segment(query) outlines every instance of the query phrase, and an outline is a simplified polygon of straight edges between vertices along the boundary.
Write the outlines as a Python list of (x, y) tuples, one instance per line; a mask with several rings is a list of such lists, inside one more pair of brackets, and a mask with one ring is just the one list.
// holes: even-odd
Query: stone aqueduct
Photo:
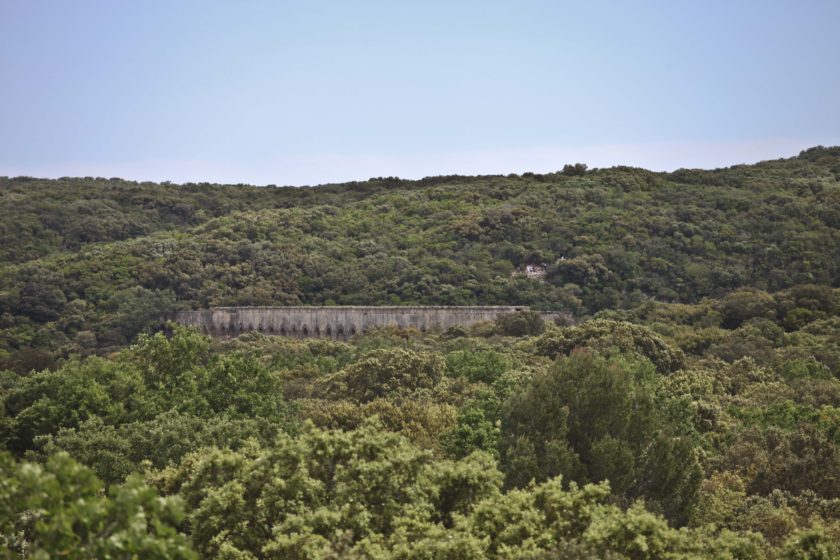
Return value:
[(193, 327), (211, 336), (232, 336), (251, 331), (257, 331), (269, 334), (300, 338), (307, 337), (318, 337), (343, 339), (376, 327), (392, 326), (402, 328), (414, 328), (422, 332), (434, 329), (444, 330), (453, 326), (464, 326), (485, 321), (492, 321), (501, 314), (529, 309), (525, 306), (327, 306), (323, 307), (305, 306), (284, 307), (223, 307), (204, 310), (175, 312), (166, 318), (179, 324)]

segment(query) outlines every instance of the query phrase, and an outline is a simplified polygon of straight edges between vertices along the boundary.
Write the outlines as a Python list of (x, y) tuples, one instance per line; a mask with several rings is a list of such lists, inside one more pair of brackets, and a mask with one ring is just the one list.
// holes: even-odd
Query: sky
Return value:
[(809, 146), (840, 144), (840, 0), (506, 1), (228, 1), (0, 0), (0, 175), (119, 177), (138, 180), (304, 185), (388, 176), (418, 178), (431, 175), (548, 172), (579, 161), (594, 167), (633, 165), (660, 171), (692, 166), (708, 168), (793, 156)]

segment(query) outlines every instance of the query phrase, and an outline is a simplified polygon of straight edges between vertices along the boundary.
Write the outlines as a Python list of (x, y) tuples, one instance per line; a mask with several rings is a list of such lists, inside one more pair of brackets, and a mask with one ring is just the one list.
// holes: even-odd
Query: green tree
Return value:
[(449, 453), (457, 457), (464, 457), (475, 451), (479, 450), (489, 453), (498, 459), (498, 451), (500, 432), (500, 421), (499, 416), (501, 403), (494, 393), (488, 393), (469, 400), (459, 409), (456, 428), (445, 437), (445, 445)]
[(531, 310), (524, 310), (503, 314), (496, 318), (495, 323), (497, 331), (502, 335), (511, 336), (532, 336), (541, 334), (545, 329), (545, 323), (539, 312)]
[(429, 352), (420, 352), (399, 348), (385, 348), (372, 351), (334, 376), (330, 382), (332, 392), (366, 403), (378, 397), (395, 397), (409, 395), (421, 389), (431, 389), (441, 381), (446, 364), (445, 360), (440, 354)]
[(540, 354), (553, 358), (561, 354), (568, 355), (576, 348), (587, 348), (609, 356), (618, 353), (633, 354), (651, 361), (660, 373), (671, 373), (682, 367), (685, 359), (683, 352), (670, 344), (648, 327), (627, 322), (604, 319), (597, 319), (575, 326), (547, 332), (536, 341), (536, 351)]
[(727, 295), (722, 301), (721, 316), (721, 324), (724, 328), (731, 329), (736, 328), (749, 319), (758, 318), (774, 318), (776, 314), (775, 303), (772, 296), (762, 290), (752, 289), (743, 289)]
[(568, 176), (582, 176), (585, 174), (588, 167), (586, 164), (580, 163), (574, 164), (567, 164), (563, 166), (562, 174)]
[(579, 482), (609, 480), (614, 492), (629, 499), (644, 497), (677, 523), (685, 523), (694, 500), (702, 475), (692, 443), (686, 439), (670, 433), (658, 413), (654, 399), (656, 376), (649, 365), (617, 359), (608, 360), (585, 352), (574, 352), (568, 357), (559, 358), (549, 373), (535, 376), (531, 383), (506, 403), (502, 426), (502, 451), (503, 465), (510, 483), (522, 486), (532, 477), (539, 481), (560, 475)]
[(430, 456), (411, 446), (400, 436), (381, 431), (373, 423), (351, 432), (324, 432), (313, 428), (305, 429), (299, 438), (280, 436), (275, 445), (267, 449), (251, 448), (240, 451), (216, 450), (188, 456), (179, 468), (162, 473), (159, 484), (171, 489), (178, 488), (190, 509), (189, 519), (195, 548), (206, 557), (250, 553), (257, 557), (267, 552), (289, 558), (317, 557), (332, 549), (346, 546), (345, 537), (356, 543), (374, 535), (390, 533), (420, 492), (417, 481)]
[(74, 428), (89, 418), (99, 416), (109, 423), (120, 422), (140, 412), (143, 408), (145, 389), (141, 373), (135, 368), (116, 362), (97, 357), (91, 357), (86, 359), (70, 361), (55, 371), (47, 370), (35, 373), (22, 379), (2, 395), (3, 417), (0, 423), (0, 441), (4, 441), (10, 450), (20, 453), (32, 448), (35, 437), (57, 432), (61, 428)]
[(94, 471), (100, 480), (108, 484), (120, 483), (133, 473), (146, 466), (161, 469), (178, 463), (184, 455), (204, 447), (213, 446), (238, 449), (251, 439), (266, 443), (272, 440), (287, 425), (260, 418), (233, 419), (226, 415), (205, 418), (169, 411), (148, 420), (130, 422), (114, 426), (107, 424), (99, 417), (92, 417), (75, 428), (63, 428), (52, 434), (38, 438), (35, 442), (38, 450), (33, 456), (45, 458), (60, 451), (65, 451)]
[(160, 497), (138, 477), (130, 479), (123, 485), (112, 488), (107, 495), (102, 492), (102, 485), (90, 470), (73, 461), (66, 453), (52, 456), (45, 464), (17, 463), (6, 453), (1, 453), (0, 461), (0, 544), (4, 550), (0, 555), (6, 558), (132, 558), (191, 559), (197, 558), (185, 537), (175, 530), (183, 518), (182, 501), (177, 497)]
[(188, 455), (180, 465), (149, 476), (166, 492), (178, 492), (186, 502), (194, 546), (204, 558), (380, 558), (384, 559), (561, 558), (574, 551), (572, 558), (700, 558), (763, 559), (763, 542), (758, 535), (671, 529), (663, 518), (636, 504), (627, 511), (611, 503), (608, 484), (579, 486), (556, 478), (521, 489), (501, 491), (502, 476), (490, 455), (479, 452), (457, 461), (436, 461), (398, 436), (384, 431), (371, 421), (351, 432), (317, 430), (308, 426), (296, 437), (282, 436), (268, 447), (250, 446), (237, 451), (208, 449)]
[(480, 382), (491, 384), (500, 376), (510, 369), (512, 364), (509, 355), (493, 350), (473, 349), (469, 350), (457, 350), (446, 354), (446, 374), (451, 377), (461, 377), (473, 382)]
[[(190, 419), (228, 419), (235, 425), (238, 420), (254, 422), (248, 430), (259, 429), (261, 433), (294, 429), (294, 410), (285, 402), (282, 379), (252, 355), (236, 352), (211, 356), (208, 338), (177, 326), (169, 338), (161, 333), (151, 336), (141, 336), (138, 344), (112, 360), (95, 357), (68, 361), (59, 370), (38, 372), (26, 377), (14, 377), (6, 380), (7, 387), (0, 395), (3, 415), (0, 419), (0, 440), (18, 455), (33, 449), (39, 437), (62, 434), (62, 438), (69, 437), (81, 445), (79, 437), (91, 443), (123, 425), (134, 422), (153, 422), (160, 415), (171, 412), (179, 413)], [(116, 453), (125, 459), (138, 457), (138, 451), (122, 451)], [(91, 422), (72, 438), (67, 430), (78, 429), (87, 421)], [(124, 463), (115, 473), (125, 474), (127, 467)], [(128, 442), (113, 440), (117, 447)]]

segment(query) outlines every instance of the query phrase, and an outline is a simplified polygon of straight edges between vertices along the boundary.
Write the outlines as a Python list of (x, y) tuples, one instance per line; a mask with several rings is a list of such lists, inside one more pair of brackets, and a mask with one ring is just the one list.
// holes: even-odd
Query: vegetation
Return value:
[[(138, 184), (114, 179), (0, 179), (0, 225), (0, 556), (11, 558), (403, 558), (816, 559), (840, 557), (840, 148), (815, 148), (790, 159), (713, 171), (683, 170), (665, 175), (624, 168), (593, 170), (571, 164), (556, 174), (501, 177), (440, 177), (411, 182), (391, 178), (307, 189)], [(295, 304), (526, 304), (553, 314), (527, 312), (503, 316), (495, 323), (428, 333), (380, 328), (343, 341), (270, 337), (255, 332), (216, 341), (176, 325), (157, 333), (162, 312), (207, 305)], [(545, 278), (530, 278), (516, 269), (548, 262)]]

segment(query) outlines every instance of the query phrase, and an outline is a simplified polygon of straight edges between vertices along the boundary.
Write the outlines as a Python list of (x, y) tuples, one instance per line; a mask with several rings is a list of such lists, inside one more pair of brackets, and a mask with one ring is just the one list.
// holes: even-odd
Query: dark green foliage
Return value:
[(581, 176), (585, 174), (587, 169), (587, 164), (577, 163), (575, 164), (567, 164), (563, 166), (562, 174), (568, 176)]
[(731, 329), (738, 327), (746, 321), (755, 318), (775, 318), (775, 307), (773, 297), (763, 291), (752, 289), (745, 289), (729, 294), (724, 298), (721, 313), (722, 327)]
[(796, 331), (808, 324), (828, 317), (837, 313), (840, 308), (840, 299), (830, 287), (817, 285), (803, 285), (794, 287), (787, 291), (776, 294), (775, 299), (778, 315), (782, 324), (787, 331)]
[(103, 307), (107, 314), (101, 325), (98, 326), (93, 345), (98, 345), (107, 348), (121, 347), (134, 340), (137, 335), (158, 325), (162, 317), (174, 309), (175, 305), (174, 294), (169, 290), (151, 290), (137, 286), (114, 292), (112, 296), (103, 302)]
[(560, 358), (548, 374), (536, 376), (531, 384), (507, 403), (502, 424), (502, 456), (509, 483), (521, 486), (533, 479), (540, 481), (559, 475), (581, 482), (609, 480), (615, 493), (630, 498), (643, 497), (657, 505), (675, 522), (685, 523), (702, 475), (691, 442), (672, 433), (659, 415), (654, 402), (655, 375), (648, 366), (601, 358), (584, 352), (574, 352), (568, 357)]
[(43, 269), (39, 267), (29, 267), (22, 272), (28, 277), (20, 287), (15, 309), (17, 313), (37, 322), (44, 322), (54, 320), (61, 316), (67, 301), (63, 290), (64, 278), (49, 269)]
[(527, 310), (501, 315), (495, 321), (498, 332), (503, 335), (510, 336), (531, 336), (541, 334), (545, 329), (545, 324), (539, 313), (535, 311)]
[(826, 406), (816, 409), (810, 406), (797, 406), (790, 400), (761, 409), (733, 410), (746, 421), (732, 436), (734, 440), (720, 460), (719, 468), (742, 473), (749, 476), (748, 491), (757, 494), (767, 494), (775, 490), (785, 490), (795, 493), (811, 490), (827, 498), (840, 498), (840, 448), (836, 437), (840, 430), (840, 408)]

